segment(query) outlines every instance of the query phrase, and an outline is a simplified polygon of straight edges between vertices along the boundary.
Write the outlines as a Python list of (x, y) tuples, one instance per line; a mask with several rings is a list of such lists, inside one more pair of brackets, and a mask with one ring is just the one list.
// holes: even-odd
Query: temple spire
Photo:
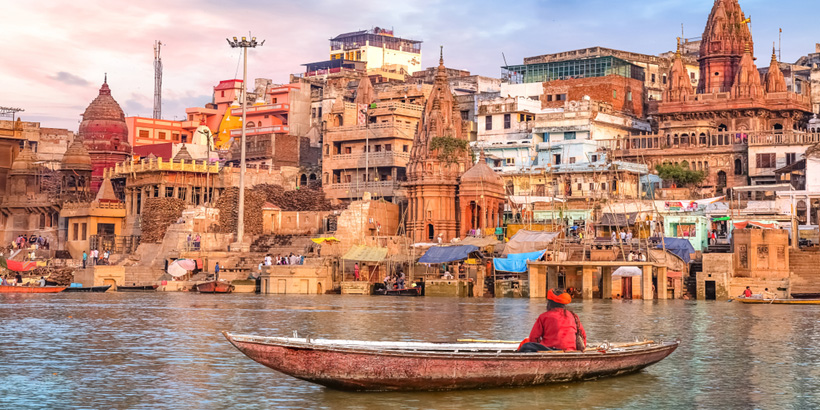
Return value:
[(780, 69), (776, 56), (774, 42), (770, 65), (765, 77), (765, 93), (771, 93), (786, 92), (787, 90), (785, 79), (784, 75)]
[(664, 101), (670, 102), (675, 101), (683, 101), (687, 99), (687, 96), (694, 94), (694, 90), (691, 84), (689, 75), (682, 61), (681, 48), (681, 38), (677, 37), (677, 49), (669, 74), (670, 83), (668, 88), (664, 93)]

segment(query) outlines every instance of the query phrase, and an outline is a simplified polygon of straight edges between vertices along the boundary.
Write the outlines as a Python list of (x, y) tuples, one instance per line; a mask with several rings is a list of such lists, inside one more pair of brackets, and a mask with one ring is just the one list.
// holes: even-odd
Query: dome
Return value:
[(478, 182), (486, 184), (490, 184), (494, 183), (500, 186), (504, 185), (502, 178), (492, 170), (486, 162), (485, 156), (483, 150), (482, 150), (479, 157), (479, 161), (468, 170), (461, 176), (461, 182)]
[(91, 157), (81, 141), (79, 139), (75, 139), (65, 152), (61, 163), (61, 167), (63, 170), (86, 171), (92, 171)]
[(36, 154), (31, 149), (29, 145), (25, 144), (23, 148), (12, 163), (9, 175), (33, 175), (36, 171), (36, 167), (35, 163), (37, 160)]
[(119, 151), (129, 153), (131, 147), (128, 143), (128, 131), (123, 110), (112, 96), (106, 80), (99, 91), (99, 95), (90, 103), (83, 114), (83, 119), (79, 127), (79, 137), (89, 151)]

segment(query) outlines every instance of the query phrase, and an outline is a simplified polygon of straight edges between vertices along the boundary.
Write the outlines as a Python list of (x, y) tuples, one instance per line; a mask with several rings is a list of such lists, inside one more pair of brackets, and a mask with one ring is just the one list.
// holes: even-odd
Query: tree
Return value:
[(429, 148), (432, 151), (438, 151), (437, 159), (448, 164), (456, 163), (459, 156), (463, 154), (470, 154), (472, 158), (473, 154), (470, 149), (468, 141), (448, 136), (436, 137), (432, 138)]
[(692, 170), (688, 168), (688, 163), (684, 162), (683, 164), (672, 164), (668, 163), (660, 164), (655, 167), (659, 177), (665, 180), (670, 180), (680, 187), (693, 187), (702, 183), (707, 174), (703, 171)]

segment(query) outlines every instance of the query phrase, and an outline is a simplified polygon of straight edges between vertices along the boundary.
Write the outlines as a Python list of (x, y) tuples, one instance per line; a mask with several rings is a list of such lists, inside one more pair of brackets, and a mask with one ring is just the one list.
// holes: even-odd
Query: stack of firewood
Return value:
[[(245, 189), (245, 210), (244, 215), (245, 229), (245, 233), (252, 235), (258, 235), (262, 233), (263, 223), (262, 209), (266, 201), (264, 196), (261, 191)], [(225, 233), (235, 231), (238, 221), (238, 201), (239, 191), (237, 187), (231, 187), (224, 191), (217, 202), (216, 207), (219, 211), (219, 219), (220, 231)]]
[(148, 243), (156, 243), (161, 242), (169, 226), (180, 218), (186, 206), (184, 200), (177, 198), (148, 198), (145, 202), (143, 206), (141, 228), (141, 241)]
[(64, 267), (45, 266), (47, 267), (39, 267), (29, 271), (26, 275), (37, 280), (41, 277), (45, 277), (46, 280), (60, 286), (67, 286), (73, 282), (75, 270), (72, 268)]

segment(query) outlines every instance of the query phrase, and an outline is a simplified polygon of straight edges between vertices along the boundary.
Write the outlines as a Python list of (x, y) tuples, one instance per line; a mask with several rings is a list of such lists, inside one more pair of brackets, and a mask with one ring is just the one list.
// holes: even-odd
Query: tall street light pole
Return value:
[(232, 48), (242, 48), (244, 64), (243, 69), (243, 78), (241, 98), (242, 108), (241, 149), (240, 147), (240, 170), (238, 210), (237, 243), (240, 249), (244, 238), (244, 193), (245, 187), (244, 183), (246, 168), (246, 106), (247, 100), (246, 96), (247, 90), (247, 54), (248, 48), (253, 48), (264, 45), (264, 39), (261, 43), (257, 43), (256, 37), (252, 37), (248, 41), (247, 37), (243, 37), (239, 40), (233, 36), (233, 40), (225, 38)]

